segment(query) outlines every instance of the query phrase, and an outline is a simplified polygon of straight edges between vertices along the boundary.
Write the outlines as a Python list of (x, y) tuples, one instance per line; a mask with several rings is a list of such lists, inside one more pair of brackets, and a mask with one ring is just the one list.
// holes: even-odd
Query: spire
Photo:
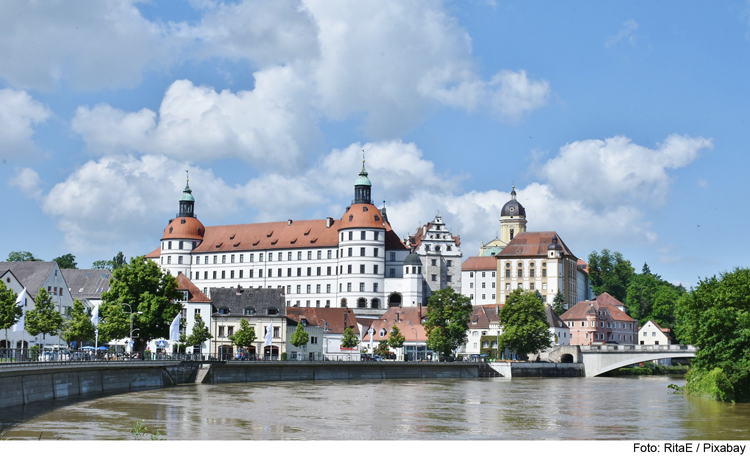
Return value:
[(368, 177), (368, 173), (365, 168), (365, 153), (363, 148), (362, 163), (362, 169), (359, 174), (359, 176), (355, 182), (355, 195), (353, 203), (371, 204), (371, 183)]
[(512, 190), (510, 194), (512, 198), (512, 200), (516, 200), (516, 194), (517, 196), (515, 189), (515, 185), (513, 185), (512, 188)]
[(178, 217), (194, 217), (194, 206), (195, 200), (192, 194), (192, 192), (189, 186), (189, 174), (186, 169), (186, 185), (183, 191), (183, 193), (179, 200), (179, 210)]

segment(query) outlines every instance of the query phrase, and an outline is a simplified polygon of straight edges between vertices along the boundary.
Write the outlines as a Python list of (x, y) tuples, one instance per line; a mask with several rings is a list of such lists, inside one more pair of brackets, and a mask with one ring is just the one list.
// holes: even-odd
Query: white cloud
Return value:
[(665, 203), (670, 180), (667, 170), (686, 166), (696, 159), (703, 150), (712, 148), (712, 140), (699, 137), (695, 138), (670, 134), (655, 150), (632, 143), (626, 136), (617, 136), (603, 140), (591, 140), (577, 141), (563, 146), (556, 157), (546, 162), (539, 171), (539, 175), (552, 189), (554, 193), (566, 199), (583, 201), (587, 206), (602, 209), (627, 201), (650, 206), (660, 206)]
[(16, 160), (38, 157), (41, 153), (32, 140), (34, 132), (33, 127), (46, 121), (52, 115), (47, 107), (35, 100), (26, 92), (6, 88), (0, 90), (0, 160)]
[(193, 161), (205, 161), (233, 157), (238, 157), (260, 167), (270, 167), (289, 170), (303, 163), (304, 150), (312, 147), (318, 135), (312, 111), (305, 107), (305, 84), (287, 67), (276, 67), (255, 73), (256, 85), (254, 90), (235, 93), (226, 90), (218, 92), (208, 87), (197, 87), (187, 80), (175, 81), (167, 91), (157, 114), (147, 108), (130, 114), (101, 103), (93, 108), (79, 107), (72, 121), (72, 128), (82, 136), (89, 150), (97, 153), (124, 152), (160, 153)]
[(77, 88), (91, 88), (133, 86), (140, 81), (143, 67), (161, 68), (175, 60), (178, 56), (177, 45), (166, 27), (145, 20), (130, 0), (95, 0), (70, 2), (57, 0), (42, 2), (0, 2), (0, 54), (3, 58), (3, 65), (0, 69), (0, 77), (8, 81), (12, 86), (50, 89), (65, 81)]
[(16, 168), (16, 175), (9, 182), (10, 187), (18, 187), (22, 192), (26, 196), (33, 199), (40, 199), (42, 195), (41, 180), (37, 172), (30, 168)]
[(631, 19), (624, 22), (623, 26), (617, 34), (612, 36), (608, 36), (605, 42), (605, 47), (609, 48), (614, 46), (626, 39), (632, 46), (636, 46), (636, 40), (633, 32), (638, 29), (638, 25), (635, 21)]

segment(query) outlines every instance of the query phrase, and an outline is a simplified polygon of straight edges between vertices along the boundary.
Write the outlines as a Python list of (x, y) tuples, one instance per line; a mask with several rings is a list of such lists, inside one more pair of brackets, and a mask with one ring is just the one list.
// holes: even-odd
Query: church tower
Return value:
[(162, 268), (168, 271), (175, 277), (180, 273), (185, 274), (191, 280), (197, 278), (192, 273), (192, 251), (202, 242), (205, 231), (205, 227), (195, 216), (194, 208), (195, 200), (190, 189), (188, 177), (185, 188), (179, 200), (179, 212), (176, 218), (171, 220), (165, 230), (161, 241), (160, 264)]
[(512, 199), (502, 207), (501, 214), (501, 228), (500, 241), (506, 245), (518, 234), (526, 231), (526, 216), (525, 209), (516, 199), (516, 193), (514, 185), (510, 194)]

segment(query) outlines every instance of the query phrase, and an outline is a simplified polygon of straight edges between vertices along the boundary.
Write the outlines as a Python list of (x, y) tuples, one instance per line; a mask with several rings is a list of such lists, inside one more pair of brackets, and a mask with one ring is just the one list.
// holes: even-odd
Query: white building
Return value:
[(497, 304), (497, 300), (496, 296), (497, 292), (497, 259), (493, 256), (472, 256), (462, 263), (462, 268), (461, 293), (470, 298), (472, 305), (478, 305)]
[(441, 216), (437, 213), (433, 221), (417, 229), (416, 233), (409, 237), (408, 244), (419, 256), (423, 269), (424, 284), (423, 289), (423, 299), (422, 304), (426, 304), (433, 292), (450, 286), (455, 292), (460, 292), (462, 283), (461, 268), (462, 253), (460, 247), (460, 236), (454, 236), (446, 227)]
[(287, 305), (302, 307), (341, 307), (382, 310), (391, 305), (413, 305), (422, 303), (422, 268), (407, 273), (404, 264), (409, 251), (391, 227), (385, 215), (371, 203), (371, 184), (364, 166), (354, 184), (354, 200), (340, 219), (304, 220), (206, 227), (195, 217), (193, 193), (187, 184), (180, 199), (178, 217), (170, 221), (163, 234), (160, 247), (147, 256), (175, 276), (182, 272), (208, 296), (211, 288), (237, 286), (275, 288), (284, 289)]
[[(26, 287), (29, 300), (25, 307), (27, 311), (35, 308), (34, 302), (40, 289), (45, 289), (50, 296), (57, 310), (64, 315), (73, 305), (73, 299), (63, 276), (56, 262), (25, 261), (27, 262), (0, 262), (0, 275), (6, 283), (6, 287), (11, 288), (16, 294), (20, 294), (22, 290)], [(25, 331), (15, 332), (9, 329), (0, 331), (0, 348), (28, 348), (37, 345), (56, 345), (64, 343), (59, 336), (31, 336)]]

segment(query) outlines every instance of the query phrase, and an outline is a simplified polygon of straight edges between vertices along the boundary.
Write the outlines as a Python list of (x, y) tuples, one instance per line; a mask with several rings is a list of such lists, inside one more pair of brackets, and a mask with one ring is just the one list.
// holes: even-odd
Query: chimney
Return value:
[(292, 224), (292, 219), (288, 219), (288, 226)]
[(332, 226), (333, 222), (333, 218), (331, 217), (327, 217), (326, 220), (326, 228), (330, 228)]

